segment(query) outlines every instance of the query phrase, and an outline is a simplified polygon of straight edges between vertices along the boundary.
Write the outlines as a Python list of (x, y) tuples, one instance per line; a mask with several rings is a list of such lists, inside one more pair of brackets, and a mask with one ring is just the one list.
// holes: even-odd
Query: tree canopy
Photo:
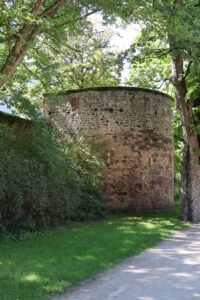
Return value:
[[(56, 0), (36, 0), (34, 1), (30, 0), (26, 1), (22, 0), (18, 1), (10, 0), (0, 0), (0, 22), (1, 26), (0, 37), (1, 46), (0, 51), (0, 88), (6, 83), (23, 60), (29, 49), (33, 49), (39, 38), (44, 36), (49, 37), (53, 32), (58, 36), (67, 28), (72, 30), (76, 30), (82, 26), (85, 19), (90, 15), (102, 9), (99, 5), (98, 1), (82, 1), (74, 0), (76, 1)], [(107, 8), (106, 1), (101, 1), (105, 9)]]
[(2, 29), (0, 33), (0, 88), (1, 101), (18, 111), (30, 116), (36, 116), (40, 112), (44, 93), (75, 88), (80, 88), (103, 85), (114, 85), (119, 84), (122, 67), (122, 62), (118, 53), (114, 53), (109, 47), (109, 40), (112, 33), (109, 29), (105, 27), (101, 30), (94, 29), (91, 22), (88, 20), (88, 16), (102, 9), (96, 1), (74, 1), (71, 3), (56, 0), (58, 1), (36, 1), (35, 4), (31, 1), (5, 1), (1, 2), (2, 11), (0, 13), (0, 21), (2, 25)]
[[(167, 1), (144, 1), (139, 1), (137, 19), (139, 19), (142, 25), (142, 31), (140, 40), (134, 45), (130, 51), (130, 55), (132, 62), (140, 61), (150, 58), (152, 64), (153, 60), (160, 60), (162, 65), (169, 55), (171, 62), (171, 70), (168, 79), (171, 82), (176, 99), (177, 108), (180, 114), (184, 140), (184, 149), (181, 188), (181, 217), (185, 219), (196, 220), (200, 220), (200, 190), (199, 185), (200, 179), (199, 150), (200, 146), (199, 131), (199, 109), (200, 105), (199, 100), (200, 84), (199, 80), (200, 66), (200, 6), (199, 1), (194, 0), (188, 1), (181, 0)], [(150, 73), (155, 81), (159, 74), (162, 78), (164, 74), (164, 69), (160, 70), (160, 66), (156, 71), (150, 67)], [(128, 5), (130, 1), (125, 1)]]

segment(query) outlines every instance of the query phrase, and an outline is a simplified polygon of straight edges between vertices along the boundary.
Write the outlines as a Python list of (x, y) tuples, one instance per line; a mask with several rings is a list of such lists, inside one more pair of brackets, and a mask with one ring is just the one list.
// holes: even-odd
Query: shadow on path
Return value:
[(115, 267), (101, 274), (90, 280), (83, 282), (80, 286), (65, 294), (52, 297), (52, 300), (141, 300), (185, 300), (200, 299), (200, 224), (196, 224), (186, 229), (178, 232), (171, 236), (154, 248), (148, 250), (135, 257), (129, 258), (120, 263)]

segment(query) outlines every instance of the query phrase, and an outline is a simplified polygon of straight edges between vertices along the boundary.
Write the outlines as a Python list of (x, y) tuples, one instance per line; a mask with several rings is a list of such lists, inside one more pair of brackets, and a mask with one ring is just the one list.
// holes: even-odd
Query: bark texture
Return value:
[(184, 142), (183, 165), (182, 164), (181, 185), (180, 193), (181, 201), (181, 217), (183, 220), (196, 221), (200, 221), (200, 175), (199, 152), (199, 143), (197, 134), (195, 133), (193, 129), (195, 125), (193, 113), (192, 109), (193, 107), (193, 101), (186, 101), (187, 90), (185, 80), (183, 63), (183, 59), (179, 56), (172, 56), (172, 81), (174, 89), (176, 95), (177, 107), (180, 113), (183, 132)]

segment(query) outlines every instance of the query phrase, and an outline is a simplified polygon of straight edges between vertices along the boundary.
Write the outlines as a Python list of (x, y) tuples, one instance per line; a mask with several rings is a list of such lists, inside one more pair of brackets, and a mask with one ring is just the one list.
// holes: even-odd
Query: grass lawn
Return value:
[(92, 222), (85, 224), (76, 224), (70, 229), (68, 228), (55, 231), (49, 236), (38, 238), (28, 241), (14, 243), (9, 243), (0, 245), (0, 300), (34, 300), (46, 299), (50, 293), (62, 292), (79, 281), (111, 266), (121, 259), (133, 255), (137, 254), (143, 250), (156, 244), (168, 235), (173, 231), (181, 228), (186, 225), (177, 220), (178, 211), (177, 209), (172, 212), (138, 216), (130, 216), (132, 215), (110, 217), (104, 221)]

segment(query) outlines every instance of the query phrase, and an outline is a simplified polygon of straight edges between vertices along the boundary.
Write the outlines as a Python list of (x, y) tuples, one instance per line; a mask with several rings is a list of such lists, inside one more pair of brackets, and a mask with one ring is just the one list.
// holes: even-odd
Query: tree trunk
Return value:
[(200, 174), (199, 151), (199, 146), (198, 137), (193, 129), (195, 125), (193, 113), (192, 109), (193, 107), (193, 102), (186, 100), (187, 91), (184, 74), (183, 59), (179, 56), (172, 56), (171, 62), (172, 64), (172, 81), (176, 97), (177, 107), (180, 113), (183, 132), (184, 142), (184, 148), (182, 169), (181, 178), (180, 198), (181, 202), (181, 217), (183, 220), (196, 221), (200, 221)]

